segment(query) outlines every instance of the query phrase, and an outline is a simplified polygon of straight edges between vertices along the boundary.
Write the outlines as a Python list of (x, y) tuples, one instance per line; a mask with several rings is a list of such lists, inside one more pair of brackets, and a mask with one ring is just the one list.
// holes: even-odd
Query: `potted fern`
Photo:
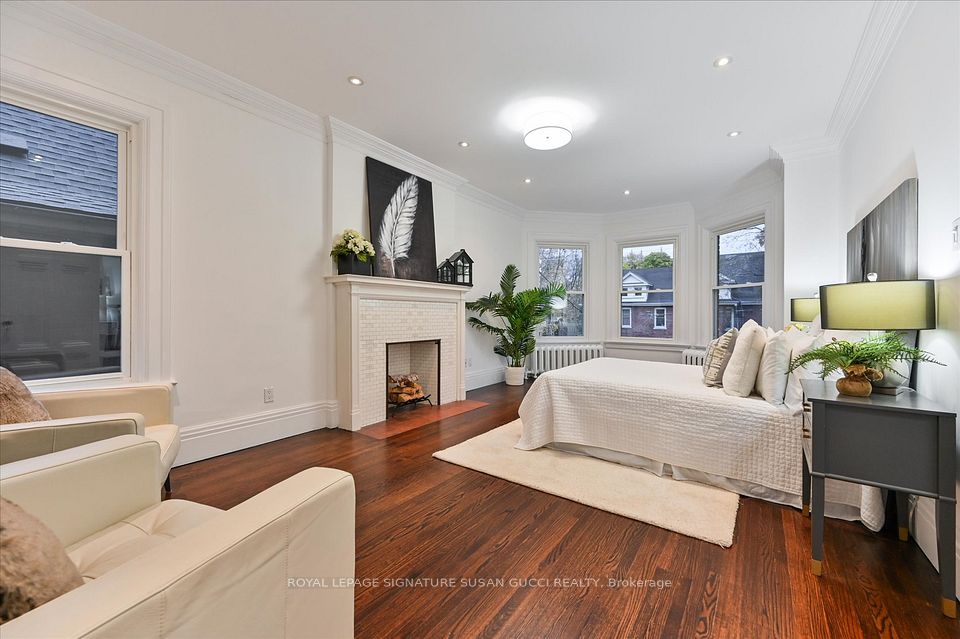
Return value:
[(869, 396), (873, 391), (875, 385), (882, 386), (886, 372), (892, 378), (886, 387), (895, 388), (908, 379), (893, 367), (896, 362), (924, 362), (944, 365), (927, 352), (906, 346), (900, 333), (888, 332), (857, 342), (852, 342), (836, 339), (825, 345), (802, 354), (791, 361), (789, 372), (813, 361), (821, 362), (820, 378), (824, 379), (833, 372), (841, 370), (845, 376), (837, 380), (836, 386), (839, 393), (852, 396)]
[[(534, 350), (536, 343), (534, 335), (537, 326), (544, 322), (550, 314), (554, 300), (566, 297), (566, 290), (561, 284), (515, 292), (520, 275), (518, 268), (510, 263), (505, 269), (501, 278), (499, 292), (494, 292), (466, 304), (467, 309), (476, 313), (477, 317), (470, 317), (468, 321), (470, 325), (495, 337), (497, 342), (493, 352), (507, 359), (506, 383), (510, 385), (522, 385), (525, 377), (525, 359)], [(500, 326), (488, 323), (483, 319), (487, 313), (500, 319)]]

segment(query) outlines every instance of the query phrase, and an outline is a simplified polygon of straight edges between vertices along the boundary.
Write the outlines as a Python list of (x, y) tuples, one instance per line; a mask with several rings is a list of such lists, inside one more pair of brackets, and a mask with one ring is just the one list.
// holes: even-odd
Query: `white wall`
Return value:
[[(521, 222), (517, 215), (458, 193), (455, 198), (455, 214), (453, 234), (454, 247), (441, 253), (447, 256), (460, 248), (465, 248), (474, 260), (474, 287), (467, 295), (467, 301), (473, 300), (492, 291), (499, 290), (500, 277), (505, 266), (512, 263), (522, 268), (520, 257), (522, 253), (520, 226)], [(468, 327), (466, 333), (466, 386), (468, 390), (500, 382), (504, 379), (504, 359), (492, 352), (495, 342), (493, 337)]]
[[(323, 215), (324, 145), (321, 128), (315, 138), (180, 84), (120, 62), (121, 51), (114, 52), (101, 40), (81, 41), (58, 30), (54, 23), (37, 28), (6, 14), (0, 26), (0, 53), (5, 67), (16, 67), (53, 88), (79, 85), (82, 92), (132, 100), (159, 114), (149, 126), (162, 129), (162, 167), (157, 167), (157, 183), (144, 185), (150, 191), (162, 190), (163, 205), (146, 213), (165, 216), (166, 236), (148, 238), (148, 246), (138, 250), (167, 251), (168, 309), (158, 309), (161, 300), (147, 300), (151, 318), (169, 317), (168, 343), (161, 345), (169, 359), (164, 376), (176, 380), (174, 416), (183, 430), (184, 448), (179, 463), (325, 425), (330, 384), (322, 313), (328, 303), (321, 278), (328, 250)], [(263, 404), (263, 388), (275, 387), (275, 404)]]
[[(921, 345), (948, 366), (919, 365), (917, 390), (955, 411), (960, 410), (960, 252), (951, 248), (951, 222), (960, 215), (960, 4), (919, 2), (916, 6), (859, 117), (843, 145), (839, 159), (840, 183), (840, 227), (845, 232), (907, 178), (919, 178), (919, 277), (938, 280), (938, 330), (921, 332)], [(917, 539), (934, 564), (936, 555), (934, 507), (930, 499), (922, 499), (915, 514)], [(960, 451), (958, 447), (958, 470), (960, 466)]]
[[(432, 181), (437, 262), (462, 248), (474, 259), (474, 286), (466, 296), (469, 301), (499, 287), (499, 279), (503, 269), (509, 263), (519, 264), (521, 218), (513, 206), (478, 192), (467, 185), (463, 179), (342, 122), (332, 121), (330, 151), (330, 207), (331, 217), (329, 245), (334, 236), (346, 228), (358, 229), (370, 238), (369, 219), (366, 200), (365, 157), (370, 156)], [(491, 337), (468, 328), (466, 338), (466, 386), (468, 390), (503, 381), (504, 360), (492, 352), (494, 342)]]
[(784, 317), (789, 319), (790, 298), (811, 297), (817, 294), (820, 285), (845, 281), (846, 227), (841, 224), (838, 207), (840, 179), (837, 153), (787, 161), (784, 168), (784, 229), (783, 233), (784, 287)]

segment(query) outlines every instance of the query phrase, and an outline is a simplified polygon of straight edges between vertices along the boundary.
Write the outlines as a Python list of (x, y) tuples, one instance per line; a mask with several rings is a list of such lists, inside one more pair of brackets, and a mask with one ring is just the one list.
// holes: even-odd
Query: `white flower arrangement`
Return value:
[(352, 229), (345, 229), (336, 240), (331, 251), (331, 256), (337, 258), (350, 255), (354, 255), (362, 262), (366, 262), (371, 258), (375, 256), (375, 250), (372, 243), (364, 237), (359, 231)]

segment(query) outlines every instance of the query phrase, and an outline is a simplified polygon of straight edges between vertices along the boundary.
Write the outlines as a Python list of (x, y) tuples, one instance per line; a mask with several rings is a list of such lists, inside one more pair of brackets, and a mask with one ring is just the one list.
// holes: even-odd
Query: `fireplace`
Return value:
[[(464, 304), (465, 288), (457, 285), (354, 275), (337, 275), (325, 279), (335, 287), (337, 390), (341, 428), (354, 430), (386, 420), (392, 408), (385, 399), (387, 375), (391, 372), (397, 375), (416, 372), (435, 406), (465, 399), (465, 334), (466, 322)], [(389, 361), (399, 357), (400, 364), (388, 365), (387, 348), (390, 352)], [(410, 363), (403, 363), (409, 350)]]
[(432, 405), (440, 403), (440, 392), (441, 340), (437, 339), (398, 342), (389, 342), (385, 343), (387, 376), (386, 383), (386, 414), (388, 419), (397, 410), (406, 406), (413, 406), (425, 401)]

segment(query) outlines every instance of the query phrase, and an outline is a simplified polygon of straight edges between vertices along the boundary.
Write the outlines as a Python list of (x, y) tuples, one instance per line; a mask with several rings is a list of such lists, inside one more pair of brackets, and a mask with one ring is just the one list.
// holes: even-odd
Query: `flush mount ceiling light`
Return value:
[(352, 85), (356, 86), (360, 86), (364, 84), (364, 83), (363, 79), (357, 76), (352, 76), (348, 77), (348, 82)]
[(740, 136), (742, 132), (737, 130), (727, 132), (727, 136), (732, 138)]
[(626, 196), (630, 195), (630, 190), (624, 190), (623, 193)]
[(532, 181), (532, 179), (530, 178), (524, 178), (523, 182), (526, 184), (530, 184)]
[(465, 141), (460, 141), (459, 143), (458, 141), (458, 146), (462, 148), (466, 148), (470, 146), (469, 142)]
[(536, 150), (553, 150), (563, 147), (571, 141), (573, 136), (573, 125), (569, 117), (559, 112), (542, 112), (528, 119), (524, 125), (523, 132), (523, 142), (530, 148)]
[(713, 65), (717, 69), (723, 68), (731, 64), (733, 60), (733, 58), (729, 56), (722, 56), (714, 60)]

